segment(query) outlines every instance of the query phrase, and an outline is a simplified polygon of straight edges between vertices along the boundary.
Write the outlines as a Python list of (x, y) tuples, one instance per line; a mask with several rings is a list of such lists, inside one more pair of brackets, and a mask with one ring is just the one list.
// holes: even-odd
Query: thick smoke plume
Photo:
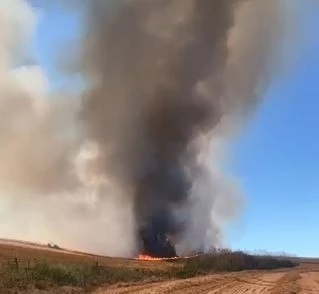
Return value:
[[(222, 125), (224, 120), (235, 115), (237, 111), (244, 111), (253, 107), (260, 96), (272, 55), (280, 25), (276, 16), (278, 6), (274, 1), (174, 0), (150, 1), (141, 0), (127, 1), (90, 1), (88, 5), (89, 16), (84, 68), (91, 82), (90, 87), (84, 97), (82, 113), (89, 139), (97, 144), (99, 153), (92, 165), (95, 173), (104, 175), (123, 190), (124, 198), (132, 202), (137, 227), (147, 231), (151, 240), (171, 238), (178, 243), (183, 240), (196, 217), (188, 209), (192, 208), (191, 194), (199, 181), (209, 177), (198, 156)], [(216, 194), (207, 186), (204, 192), (213, 203)], [(204, 217), (210, 217), (211, 203), (205, 203), (209, 205)]]
[(240, 202), (239, 192), (231, 181), (222, 176), (219, 167), (224, 140), (241, 120), (242, 115), (252, 110), (268, 84), (276, 68), (284, 20), (284, 1), (244, 0), (104, 0), (86, 1), (78, 10), (85, 15), (81, 66), (86, 88), (82, 96), (66, 91), (55, 93), (48, 90), (48, 81), (42, 68), (36, 65), (17, 66), (31, 53), (23, 51), (36, 24), (35, 13), (25, 1), (12, 0), (0, 12), (0, 182), (1, 201), (3, 209), (0, 232), (5, 237), (25, 238), (41, 241), (53, 240), (63, 245), (113, 255), (129, 256), (141, 249), (140, 233), (152, 242), (147, 250), (159, 253), (157, 248), (168, 239), (177, 246), (178, 253), (218, 246), (222, 240), (222, 223), (235, 215)]
[[(0, 80), (0, 237), (31, 240), (45, 243), (51, 241), (63, 246), (113, 255), (129, 255), (134, 245), (129, 240), (135, 239), (129, 235), (133, 231), (130, 225), (130, 210), (125, 203), (121, 205), (117, 199), (106, 199), (108, 193), (115, 195), (109, 184), (106, 190), (106, 181), (91, 177), (86, 165), (86, 160), (94, 155), (94, 150), (86, 142), (78, 118), (78, 114), (81, 97), (75, 93), (63, 90), (53, 92), (49, 88), (49, 81), (43, 68), (30, 61), (34, 60), (31, 50), (30, 42), (33, 38), (39, 17), (36, 11), (24, 0), (0, 1)], [(128, 241), (119, 245), (118, 240), (126, 236)], [(103, 201), (98, 199), (98, 195), (104, 195)]]

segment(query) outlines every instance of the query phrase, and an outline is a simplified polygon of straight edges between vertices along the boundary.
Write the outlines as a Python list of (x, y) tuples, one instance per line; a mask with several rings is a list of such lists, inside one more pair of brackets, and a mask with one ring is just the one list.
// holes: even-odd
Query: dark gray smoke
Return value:
[[(70, 89), (51, 90), (45, 70), (40, 65), (21, 64), (25, 60), (34, 60), (29, 43), (37, 24), (37, 12), (24, 0), (0, 0), (5, 4), (0, 11), (0, 192), (0, 236), (44, 242), (52, 241), (62, 246), (115, 256), (131, 256), (142, 249), (154, 255), (175, 255), (175, 246), (178, 254), (186, 254), (193, 250), (219, 246), (223, 238), (223, 223), (234, 217), (241, 203), (240, 191), (229, 178), (223, 175), (221, 165), (227, 137), (240, 126), (247, 112), (252, 110), (276, 72), (282, 38), (288, 0), (84, 0), (72, 0), (69, 13), (81, 13), (80, 38), (64, 49), (60, 61), (69, 70), (82, 69), (85, 92), (82, 96)], [(61, 1), (46, 1), (47, 10)], [(74, 51), (77, 41), (84, 44)]]
[[(247, 44), (236, 43), (246, 41), (242, 38), (233, 44), (229, 43), (232, 30), (235, 25), (236, 12), (241, 5), (262, 6), (267, 10), (256, 10), (250, 17), (254, 18), (259, 13), (266, 13), (261, 18), (276, 14), (276, 3), (264, 4), (260, 1), (220, 0), (114, 0), (104, 1), (90, 1), (87, 8), (89, 12), (85, 57), (85, 70), (91, 83), (83, 101), (82, 116), (89, 139), (98, 145), (99, 154), (92, 164), (96, 173), (104, 175), (123, 190), (126, 198), (133, 202), (135, 219), (138, 228), (147, 227), (150, 235), (157, 239), (173, 238), (177, 242), (182, 239), (191, 222), (191, 215), (180, 217), (175, 212), (189, 206), (192, 188), (204, 170), (197, 157), (207, 140), (197, 144), (199, 139), (211, 135), (220, 125), (224, 118), (233, 114), (240, 108), (244, 109), (251, 108), (258, 97), (257, 89), (260, 78), (260, 72), (265, 70), (265, 58), (272, 46), (272, 37), (264, 26), (264, 44), (252, 50), (251, 44), (254, 40), (247, 40)], [(252, 58), (251, 62), (257, 62), (251, 67), (235, 67), (243, 65), (241, 60), (234, 66), (228, 63), (238, 54), (240, 58)], [(245, 49), (246, 45), (250, 56), (240, 56), (241, 52), (232, 52), (238, 45), (238, 50)], [(237, 32), (247, 38), (246, 32)], [(239, 92), (231, 93), (235, 86)], [(265, 52), (254, 52), (258, 48)], [(215, 193), (207, 189), (206, 193)], [(252, 33), (254, 29), (247, 27)]]

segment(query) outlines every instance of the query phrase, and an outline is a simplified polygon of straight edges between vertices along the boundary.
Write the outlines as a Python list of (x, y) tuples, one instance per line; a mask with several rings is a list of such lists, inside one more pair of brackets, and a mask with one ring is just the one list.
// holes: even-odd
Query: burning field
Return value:
[[(263, 97), (274, 76), (279, 74), (284, 64), (280, 61), (283, 45), (287, 43), (287, 27), (291, 27), (288, 0), (97, 0), (49, 1), (39, 8), (34, 5), (38, 1), (20, 0), (0, 0), (0, 111), (0, 236), (11, 240), (0, 240), (0, 293), (33, 293), (41, 291), (57, 293), (279, 293), (318, 290), (315, 268), (297, 267), (296, 260), (252, 255), (241, 252), (219, 251), (225, 244), (223, 226), (236, 218), (244, 199), (238, 184), (223, 171), (228, 140), (237, 133)], [(45, 13), (58, 13), (60, 33), (68, 35), (64, 43), (50, 35), (43, 39), (50, 39), (50, 64), (38, 61), (34, 36)], [(17, 243), (11, 239), (36, 241), (45, 244), (51, 240), (62, 246), (49, 246), (28, 242)], [(217, 271), (237, 271), (242, 273), (216, 274)], [(75, 21), (76, 25), (70, 37), (67, 32)], [(290, 268), (284, 271), (267, 271), (279, 268)]]
[[(78, 46), (68, 42), (68, 51), (57, 46), (52, 49), (63, 62), (64, 68), (59, 67), (57, 81), (63, 76), (67, 86), (52, 87), (50, 79), (27, 46), (37, 26), (37, 11), (26, 0), (11, 0), (10, 5), (0, 11), (0, 53), (0, 188), (3, 219), (0, 225), (0, 234), (4, 237), (46, 242), (51, 239), (62, 246), (106, 255), (145, 259), (174, 258), (223, 246), (223, 224), (236, 217), (243, 198), (235, 182), (222, 173), (222, 164), (228, 138), (237, 131), (248, 113), (256, 107), (279, 64), (278, 60), (287, 19), (283, 1), (245, 0), (162, 0), (156, 1), (140, 0), (76, 1), (67, 9), (62, 5), (56, 7), (62, 15), (76, 16), (79, 22), (75, 38)], [(81, 81), (71, 85), (66, 82), (79, 76)]]
[[(119, 293), (181, 293), (181, 291), (188, 293), (207, 293), (211, 291), (226, 293), (251, 293), (278, 293), (274, 290), (288, 293), (302, 288), (307, 289), (313, 285), (316, 277), (315, 271), (318, 261), (309, 261), (298, 260), (304, 264), (297, 269), (295, 261), (278, 259), (279, 258), (251, 256), (240, 252), (221, 251), (211, 254), (179, 258), (153, 258), (141, 256), (143, 260), (138, 259), (113, 258), (66, 250), (50, 248), (40, 244), (10, 240), (0, 240), (0, 293)], [(248, 269), (252, 267), (260, 271), (246, 271), (235, 273), (216, 273), (216, 271), (235, 271)], [(266, 271), (266, 269), (285, 268), (278, 271)]]

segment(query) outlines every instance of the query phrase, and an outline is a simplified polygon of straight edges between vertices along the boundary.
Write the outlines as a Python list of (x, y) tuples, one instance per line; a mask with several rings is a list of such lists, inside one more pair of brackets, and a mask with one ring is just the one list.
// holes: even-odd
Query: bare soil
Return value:
[(298, 294), (319, 293), (319, 267), (317, 263), (314, 268), (302, 266), (298, 268), (286, 270), (266, 271), (259, 271), (243, 272), (227, 274), (215, 274), (187, 279), (153, 283), (146, 283), (137, 285), (113, 286), (96, 290), (94, 294), (106, 294), (110, 293), (119, 294), (129, 293), (152, 294), (168, 293), (183, 294), (201, 293), (218, 294), (285, 294)]

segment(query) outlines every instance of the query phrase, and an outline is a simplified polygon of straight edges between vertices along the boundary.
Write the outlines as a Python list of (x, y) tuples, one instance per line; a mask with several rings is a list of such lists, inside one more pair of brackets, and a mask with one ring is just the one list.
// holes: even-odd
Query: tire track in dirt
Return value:
[(300, 271), (295, 270), (291, 270), (289, 271), (288, 271), (278, 280), (277, 281), (272, 289), (269, 293), (272, 294), (285, 294), (283, 293), (291, 294), (295, 294), (299, 293), (299, 288), (298, 283), (297, 283), (300, 277), (299, 272)]
[(150, 294), (161, 293), (189, 294), (196, 293), (224, 294), (239, 294), (243, 293), (247, 294), (252, 293), (258, 294), (259, 293), (272, 293), (271, 291), (276, 284), (286, 273), (272, 273), (246, 273), (244, 274), (240, 273), (224, 275), (220, 274), (211, 275), (182, 280), (177, 280), (164, 282), (160, 282), (114, 289), (106, 289), (103, 291), (96, 292), (96, 294), (109, 293), (119, 294), (130, 293)]
[(231, 274), (215, 274), (187, 279), (166, 281), (123, 286), (119, 288), (105, 288), (93, 293), (100, 294), (108, 293), (117, 294), (133, 293), (148, 294), (162, 294), (166, 293), (181, 294), (203, 293), (210, 294), (298, 294), (304, 294), (319, 293), (319, 272), (309, 270), (295, 269), (293, 270), (281, 271), (233, 273)]
[(319, 293), (319, 272), (305, 272), (307, 273), (302, 273), (301, 272), (299, 281), (300, 293), (301, 294)]
[(247, 294), (252, 293), (258, 294), (267, 293), (271, 293), (272, 289), (276, 285), (277, 281), (281, 279), (284, 273), (269, 273), (265, 274), (260, 274), (240, 276), (235, 277), (236, 282), (231, 285), (227, 284), (222, 287), (207, 293), (212, 294), (239, 294), (243, 293)]
[(177, 280), (162, 282), (149, 283), (142, 285), (137, 285), (122, 287), (123, 288), (112, 289), (110, 288), (103, 291), (99, 291), (95, 292), (96, 294), (109, 293), (115, 294), (136, 293), (170, 293), (175, 292), (181, 290), (184, 294), (186, 289), (198, 286), (202, 286), (213, 283), (217, 283), (225, 280), (223, 276), (219, 275), (212, 276), (210, 275), (196, 278)]

